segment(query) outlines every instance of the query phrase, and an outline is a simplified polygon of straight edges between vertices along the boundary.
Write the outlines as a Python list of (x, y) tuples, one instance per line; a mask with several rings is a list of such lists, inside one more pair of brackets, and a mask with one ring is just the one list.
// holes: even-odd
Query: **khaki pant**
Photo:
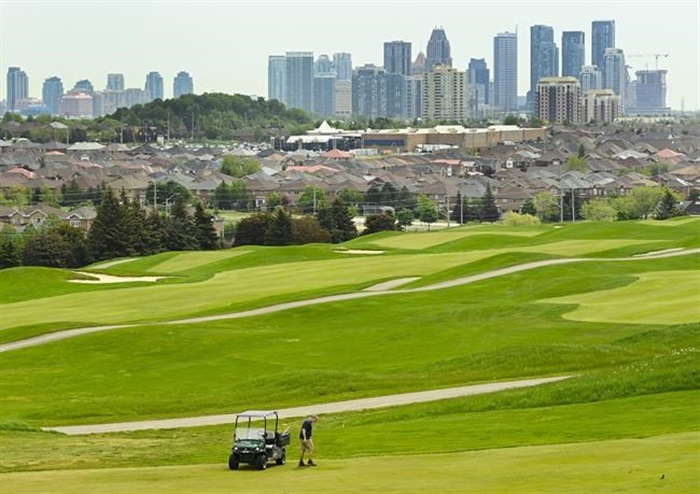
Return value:
[(315, 448), (314, 447), (313, 441), (310, 437), (309, 439), (301, 441), (301, 455), (300, 459), (303, 460), (305, 452), (309, 460), (313, 459), (314, 453)]

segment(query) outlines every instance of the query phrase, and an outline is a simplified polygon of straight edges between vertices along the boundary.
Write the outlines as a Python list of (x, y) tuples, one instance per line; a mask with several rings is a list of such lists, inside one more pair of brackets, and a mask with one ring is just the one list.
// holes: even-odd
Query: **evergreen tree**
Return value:
[(292, 243), (293, 225), (291, 215), (285, 211), (282, 207), (278, 207), (272, 215), (272, 219), (269, 224), (264, 236), (265, 245), (288, 245)]
[(679, 211), (677, 205), (677, 201), (670, 189), (666, 188), (663, 196), (656, 209), (655, 218), (659, 220), (663, 220), (674, 217), (679, 215)]
[(234, 236), (234, 246), (249, 245), (265, 245), (265, 235), (272, 220), (272, 213), (256, 213), (246, 218), (242, 219), (237, 223)]
[(177, 251), (190, 250), (197, 250), (199, 246), (195, 233), (194, 223), (187, 211), (185, 200), (182, 196), (177, 196), (173, 205), (166, 234), (166, 246), (167, 250)]
[(348, 208), (340, 198), (336, 198), (331, 205), (331, 214), (334, 226), (334, 230), (331, 230), (331, 235), (334, 243), (344, 242), (357, 236), (357, 229), (353, 220), (353, 216)]
[(487, 184), (486, 192), (482, 198), (481, 202), (481, 206), (480, 217), (481, 221), (492, 223), (496, 221), (500, 218), (500, 213), (496, 205), (494, 197), (489, 184)]
[(71, 263), (73, 256), (69, 243), (60, 236), (55, 229), (48, 229), (40, 232), (28, 240), (24, 245), (22, 256), (22, 263), (27, 266), (41, 266), (61, 268), (72, 267)]
[(129, 242), (129, 234), (124, 205), (120, 203), (112, 188), (107, 187), (102, 195), (102, 199), (98, 208), (96, 217), (89, 231), (88, 242), (92, 256), (96, 260), (100, 260), (128, 256), (132, 252)]
[(146, 234), (144, 245), (146, 255), (156, 254), (166, 250), (166, 234), (169, 228), (169, 222), (165, 216), (160, 213), (155, 209), (151, 209), (147, 216), (145, 224), (145, 236)]
[(213, 224), (213, 217), (205, 211), (201, 203), (197, 202), (195, 206), (194, 220), (195, 234), (200, 249), (205, 250), (211, 250), (218, 249), (220, 245), (218, 236)]
[(19, 266), (21, 264), (22, 254), (19, 242), (13, 238), (3, 236), (2, 242), (0, 242), (0, 269), (2, 269)]
[(90, 263), (92, 259), (85, 234), (83, 230), (79, 228), (73, 227), (66, 223), (61, 223), (52, 229), (66, 244), (70, 250), (70, 257), (66, 259), (66, 263), (65, 267), (79, 267), (84, 266)]
[(521, 206), (521, 213), (523, 214), (527, 214), (533, 216), (537, 216), (537, 211), (535, 207), (534, 202), (532, 198), (529, 198), (524, 201), (522, 208)]
[(365, 223), (365, 229), (361, 234), (366, 235), (382, 231), (393, 231), (397, 230), (396, 217), (390, 212), (383, 212), (385, 213), (376, 214), (367, 216)]
[(312, 216), (304, 216), (304, 217), (293, 220), (292, 244), (299, 245), (311, 243), (331, 243), (331, 236), (329, 232), (319, 224), (318, 220)]

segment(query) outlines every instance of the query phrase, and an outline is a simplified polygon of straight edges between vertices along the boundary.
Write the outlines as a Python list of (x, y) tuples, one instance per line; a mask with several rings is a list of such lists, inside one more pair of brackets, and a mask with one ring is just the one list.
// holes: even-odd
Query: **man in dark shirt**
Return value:
[(304, 455), (306, 454), (308, 459), (307, 466), (316, 466), (316, 464), (313, 460), (314, 452), (314, 447), (312, 437), (313, 425), (319, 418), (315, 415), (310, 415), (302, 424), (299, 437), (301, 441), (301, 454), (299, 462), (299, 466), (305, 466), (304, 459)]

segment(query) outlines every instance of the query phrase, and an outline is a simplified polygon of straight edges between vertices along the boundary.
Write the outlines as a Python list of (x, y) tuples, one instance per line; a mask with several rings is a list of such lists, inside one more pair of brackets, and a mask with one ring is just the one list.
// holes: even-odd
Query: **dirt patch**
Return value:
[(111, 275), (83, 272), (73, 271), (74, 273), (89, 277), (93, 279), (72, 279), (67, 281), (74, 283), (93, 284), (123, 283), (132, 282), (154, 282), (167, 277), (159, 276), (127, 277), (120, 277)]

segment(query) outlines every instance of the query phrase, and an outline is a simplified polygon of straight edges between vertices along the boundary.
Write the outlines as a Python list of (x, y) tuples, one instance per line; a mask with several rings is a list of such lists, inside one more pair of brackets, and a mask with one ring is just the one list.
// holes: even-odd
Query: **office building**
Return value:
[(591, 60), (591, 64), (597, 67), (603, 74), (604, 81), (605, 79), (605, 51), (609, 48), (615, 47), (615, 20), (604, 21), (592, 21), (591, 44), (592, 53)]
[(286, 59), (284, 56), (276, 55), (271, 55), (268, 59), (268, 100), (277, 100), (286, 104)]
[(494, 81), (493, 104), (498, 107), (504, 112), (514, 112), (518, 110), (518, 102), (517, 89), (518, 83), (517, 64), (517, 33), (503, 32), (494, 37)]
[(614, 93), (620, 97), (623, 107), (621, 112), (625, 113), (626, 97), (626, 91), (629, 80), (623, 49), (617, 48), (606, 48), (604, 58), (603, 83), (604, 89), (612, 89)]
[(432, 70), (436, 65), (443, 65), (448, 67), (452, 67), (452, 61), (450, 44), (443, 28), (435, 27), (432, 32), (429, 40), (427, 44), (425, 63), (425, 71), (428, 72)]
[(159, 99), (161, 100), (164, 99), (164, 93), (163, 78), (159, 73), (154, 71), (147, 74), (144, 89), (146, 94), (147, 102), (150, 102)]
[(537, 115), (541, 120), (553, 123), (579, 123), (581, 120), (581, 93), (579, 81), (574, 77), (552, 77), (550, 78), (541, 78), (537, 85)]
[(350, 53), (336, 53), (333, 55), (332, 70), (336, 73), (336, 77), (337, 81), (352, 81), (353, 72), (352, 65), (352, 59)]
[(7, 99), (6, 103), (7, 107), (7, 111), (11, 112), (16, 110), (16, 104), (18, 100), (28, 99), (28, 89), (29, 85), (28, 78), (25, 72), (18, 67), (9, 67), (7, 74)]
[[(313, 114), (318, 117), (323, 118), (328, 118), (334, 116), (335, 112), (335, 85), (336, 79), (334, 71), (324, 73), (315, 73), (313, 80)], [(330, 69), (330, 60), (328, 67)]]
[(667, 70), (639, 70), (635, 72), (636, 78), (636, 99), (634, 107), (634, 112), (644, 114), (665, 113), (671, 111), (666, 105), (666, 94), (667, 90), (666, 81)]
[(426, 72), (426, 64), (427, 66), (426, 58), (423, 52), (419, 52), (415, 59), (411, 65), (411, 74), (422, 74)]
[(394, 74), (387, 73), (383, 76), (386, 78), (386, 116), (390, 118), (405, 118), (406, 114), (406, 76), (403, 74), (394, 73)]
[(353, 75), (352, 84), (352, 111), (353, 115), (363, 116), (371, 118), (382, 117), (387, 117), (387, 80), (385, 71), (383, 67), (378, 67), (372, 64), (365, 64), (364, 66), (356, 68)]
[(59, 77), (55, 76), (46, 79), (43, 84), (42, 91), (42, 98), (45, 105), (52, 115), (60, 115), (60, 103), (61, 99), (64, 94), (64, 90), (62, 81)]
[(530, 89), (528, 93), (528, 102), (532, 111), (534, 111), (537, 89), (537, 85), (540, 79), (547, 77), (556, 77), (560, 74), (558, 70), (559, 64), (559, 54), (557, 45), (554, 42), (554, 31), (552, 27), (543, 25), (535, 25), (530, 27)]
[(189, 73), (184, 71), (180, 71), (174, 78), (173, 83), (173, 98), (178, 98), (183, 95), (188, 94), (194, 94), (194, 87), (193, 80)]
[(124, 75), (120, 73), (112, 73), (107, 75), (107, 84), (106, 89), (116, 91), (124, 91), (125, 87)]
[(603, 89), (603, 85), (602, 72), (592, 65), (584, 65), (581, 69), (581, 71), (578, 76), (581, 87), (582, 94), (584, 95), (591, 90), (598, 90)]
[(405, 106), (405, 117), (412, 120), (418, 118), (422, 118), (423, 104), (423, 74), (414, 74), (406, 77)]
[(384, 42), (384, 69), (389, 74), (402, 74), (405, 76), (411, 75), (411, 66), (412, 62), (411, 53), (412, 46), (411, 43), (403, 41)]
[(334, 104), (335, 114), (335, 118), (338, 119), (346, 120), (350, 118), (352, 114), (352, 80), (339, 80), (336, 75), (335, 88), (335, 100)]
[(424, 76), (423, 89), (423, 107), (422, 116), (423, 120), (442, 120), (462, 122), (467, 119), (467, 84), (466, 73), (444, 65), (438, 65)]
[(580, 31), (564, 31), (562, 34), (562, 47), (561, 45), (562, 56), (561, 75), (564, 77), (579, 77), (582, 68), (585, 64), (585, 33)]
[(91, 82), (90, 80), (84, 79), (76, 82), (72, 90), (70, 91), (74, 91), (78, 92), (80, 91), (88, 93), (93, 93), (94, 91), (94, 86)]
[(325, 54), (321, 54), (323, 55), (319, 55), (314, 64), (314, 72), (317, 74), (325, 74), (333, 72), (333, 67), (331, 59)]
[(471, 58), (466, 72), (467, 80), (467, 101), (469, 118), (476, 119), (482, 118), (483, 114), (483, 108), (490, 103), (489, 95), (490, 85), (490, 73), (485, 59), (479, 59)]
[(285, 82), (286, 86), (285, 95), (285, 103), (288, 108), (298, 108), (304, 110), (309, 114), (313, 114), (313, 90), (314, 68), (314, 56), (313, 52), (287, 52), (285, 55)]
[(589, 90), (584, 96), (582, 108), (583, 114), (583, 122), (587, 123), (592, 122), (600, 123), (607, 122), (613, 122), (619, 117), (621, 108), (620, 97), (614, 94), (612, 90), (608, 89)]

